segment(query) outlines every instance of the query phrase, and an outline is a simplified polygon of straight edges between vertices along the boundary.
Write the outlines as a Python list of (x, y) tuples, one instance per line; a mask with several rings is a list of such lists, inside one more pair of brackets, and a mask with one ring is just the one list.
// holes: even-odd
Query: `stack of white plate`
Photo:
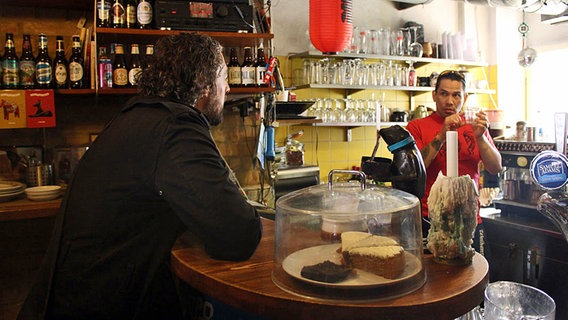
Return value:
[(28, 199), (35, 201), (46, 201), (55, 199), (61, 196), (61, 186), (55, 185), (47, 185), (45, 186), (41, 186), (26, 188), (25, 191)]
[(14, 181), (0, 181), (0, 202), (4, 202), (9, 201), (15, 198), (23, 193), (26, 186), (25, 184), (20, 182)]

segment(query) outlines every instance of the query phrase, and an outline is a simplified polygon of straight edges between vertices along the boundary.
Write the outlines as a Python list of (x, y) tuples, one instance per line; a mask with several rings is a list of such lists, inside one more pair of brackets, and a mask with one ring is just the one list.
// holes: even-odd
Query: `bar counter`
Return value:
[(249, 260), (240, 262), (214, 260), (208, 257), (197, 240), (187, 233), (178, 239), (171, 256), (173, 271), (181, 280), (202, 293), (238, 309), (246, 311), (267, 319), (375, 319), (429, 319), (450, 320), (466, 313), (483, 301), (483, 292), (489, 281), (488, 264), (483, 256), (476, 254), (471, 265), (465, 266), (451, 266), (434, 263), (431, 255), (425, 255), (424, 262), (427, 279), (425, 285), (415, 291), (403, 296), (386, 300), (368, 301), (336, 301), (310, 298), (286, 292), (272, 282), (272, 273), (274, 262), (274, 221), (263, 218), (263, 237), (256, 252)]
[(0, 221), (9, 221), (50, 217), (55, 216), (61, 205), (61, 197), (53, 200), (45, 201), (32, 201), (27, 198), (23, 195), (13, 200), (0, 203)]

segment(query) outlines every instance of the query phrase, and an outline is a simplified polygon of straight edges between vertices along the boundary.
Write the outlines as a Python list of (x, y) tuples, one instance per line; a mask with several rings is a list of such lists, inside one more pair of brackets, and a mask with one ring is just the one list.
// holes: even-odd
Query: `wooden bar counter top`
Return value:
[(29, 200), (23, 195), (15, 200), (0, 203), (0, 221), (10, 221), (30, 219), (52, 217), (56, 215), (60, 208), (62, 199), (60, 197), (56, 199), (47, 201), (33, 201)]
[(403, 296), (390, 299), (374, 301), (339, 301), (315, 299), (285, 292), (273, 283), (272, 276), (274, 261), (274, 220), (263, 219), (263, 237), (254, 255), (247, 261), (238, 262), (214, 260), (207, 256), (198, 241), (192, 241), (191, 236), (187, 234), (181, 237), (172, 251), (172, 268), (177, 276), (195, 289), (228, 305), (257, 315), (267, 319), (327, 319), (331, 320), (342, 319), (435, 319), (439, 320), (453, 319), (468, 312), (483, 301), (483, 292), (488, 283), (488, 263), (482, 255), (476, 254), (471, 265), (463, 266), (440, 265), (432, 261), (432, 255), (425, 255), (424, 262), (427, 278), (426, 283), (419, 289)]

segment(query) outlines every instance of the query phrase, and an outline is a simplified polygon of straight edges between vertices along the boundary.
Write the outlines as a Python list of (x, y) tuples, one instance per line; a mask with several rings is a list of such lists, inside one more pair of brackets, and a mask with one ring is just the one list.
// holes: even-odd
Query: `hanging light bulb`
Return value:
[(518, 29), (522, 36), (522, 44), (523, 48), (519, 53), (517, 57), (519, 65), (523, 67), (523, 68), (527, 68), (531, 66), (536, 60), (537, 56), (537, 52), (535, 49), (525, 46), (526, 39), (529, 28), (525, 21), (525, 13), (523, 10), (523, 22), (520, 24)]

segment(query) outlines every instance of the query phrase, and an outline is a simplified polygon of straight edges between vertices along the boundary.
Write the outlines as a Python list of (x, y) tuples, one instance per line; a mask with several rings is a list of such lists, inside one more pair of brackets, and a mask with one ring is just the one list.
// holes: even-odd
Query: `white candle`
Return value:
[(446, 142), (447, 164), (447, 177), (458, 177), (458, 136), (456, 131), (447, 131), (446, 136)]

